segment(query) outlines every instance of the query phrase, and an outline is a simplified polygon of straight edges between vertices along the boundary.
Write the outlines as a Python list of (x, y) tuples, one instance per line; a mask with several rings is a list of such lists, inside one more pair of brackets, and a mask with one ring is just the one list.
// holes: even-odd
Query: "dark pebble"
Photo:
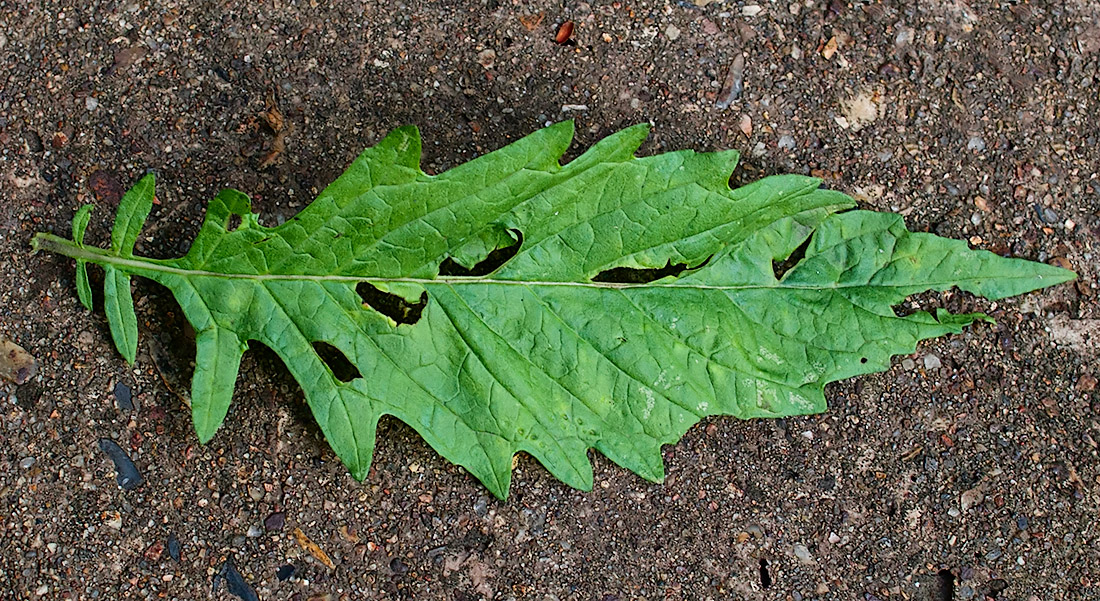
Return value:
[(395, 574), (399, 575), (404, 574), (408, 572), (408, 568), (400, 557), (396, 557), (391, 560), (390, 567), (391, 571)]
[(135, 408), (132, 399), (132, 391), (130, 387), (122, 382), (117, 382), (113, 392), (119, 409), (124, 410), (131, 411)]
[(283, 529), (285, 525), (285, 513), (280, 511), (281, 512), (275, 512), (268, 516), (264, 521), (264, 526), (267, 531), (279, 531)]
[(296, 571), (295, 565), (287, 564), (278, 568), (276, 575), (279, 581), (284, 581), (288, 579), (293, 576)]
[(175, 534), (173, 533), (168, 535), (167, 544), (167, 549), (170, 557), (176, 561), (180, 561), (181, 553), (181, 546), (179, 541)]
[(990, 593), (995, 597), (1008, 588), (1008, 584), (1005, 580), (1001, 579), (993, 579), (989, 584)]
[(132, 490), (143, 484), (143, 478), (135, 465), (126, 453), (117, 443), (112, 440), (104, 438), (99, 441), (99, 448), (108, 455), (113, 462), (117, 471), (116, 479), (119, 486), (125, 490)]
[(1045, 208), (1036, 203), (1033, 208), (1043, 223), (1054, 224), (1059, 222), (1059, 217), (1054, 211), (1049, 208)]
[(222, 565), (219, 571), (215, 576), (213, 582), (213, 592), (216, 592), (221, 581), (225, 582), (227, 591), (245, 601), (259, 601), (258, 596), (252, 587), (246, 582), (241, 574), (237, 570), (233, 564), (232, 559), (227, 559)]

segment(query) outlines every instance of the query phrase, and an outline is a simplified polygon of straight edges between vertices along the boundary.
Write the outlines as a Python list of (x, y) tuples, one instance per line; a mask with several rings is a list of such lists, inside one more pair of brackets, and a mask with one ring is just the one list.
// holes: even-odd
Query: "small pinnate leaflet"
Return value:
[[(649, 131), (642, 125), (617, 132), (564, 166), (558, 161), (572, 140), (572, 123), (554, 125), (440, 175), (428, 176), (419, 169), (420, 139), (416, 128), (402, 127), (365, 152), (303, 211), (279, 227), (262, 227), (243, 193), (226, 189), (210, 202), (203, 226), (186, 256), (165, 261), (133, 256), (133, 246), (153, 200), (153, 176), (144, 177), (121, 201), (109, 250), (84, 246), (87, 208), (76, 214), (73, 240), (39, 233), (33, 246), (76, 258), (80, 298), (90, 300), (86, 264), (105, 268), (105, 308), (115, 342), (126, 359), (134, 360), (138, 333), (129, 284), (133, 274), (154, 280), (171, 289), (196, 333), (197, 356), (191, 396), (194, 426), (201, 442), (209, 441), (227, 415), (242, 353), (253, 339), (275, 350), (301, 385), (312, 412), (334, 450), (358, 480), (368, 474), (379, 417), (391, 414), (413, 427), (438, 453), (469, 470), (497, 496), (507, 496), (514, 453), (527, 451), (564, 483), (587, 490), (592, 484), (590, 447), (650, 481), (663, 479), (660, 446), (675, 442), (703, 416), (774, 417), (825, 411), (824, 383), (888, 368), (891, 355), (913, 352), (919, 340), (956, 332), (985, 315), (919, 312), (899, 317), (891, 308), (910, 294), (953, 287), (995, 300), (1074, 279), (1072, 271), (969, 249), (964, 242), (908, 231), (899, 215), (854, 210), (849, 196), (819, 188), (819, 180), (795, 175), (772, 176), (732, 191), (727, 184), (738, 154), (681, 151), (640, 158), (633, 155)], [(636, 269), (660, 279), (608, 277)], [(338, 368), (322, 352), (338, 355), (351, 365)], [(795, 262), (778, 277), (773, 263)], [(487, 256), (503, 262), (483, 274)]]

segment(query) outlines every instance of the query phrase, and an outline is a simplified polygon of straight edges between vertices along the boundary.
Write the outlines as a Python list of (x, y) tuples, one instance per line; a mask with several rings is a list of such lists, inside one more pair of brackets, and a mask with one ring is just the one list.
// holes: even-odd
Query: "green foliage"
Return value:
[[(738, 154), (677, 152), (635, 159), (633, 155), (649, 131), (642, 125), (611, 135), (563, 167), (558, 160), (572, 140), (572, 123), (560, 123), (440, 175), (428, 176), (419, 169), (420, 139), (416, 128), (402, 127), (365, 152), (306, 209), (279, 227), (262, 227), (244, 194), (227, 189), (210, 202), (204, 223), (187, 256), (169, 261), (134, 257), (131, 250), (153, 199), (153, 177), (143, 178), (121, 202), (109, 251), (83, 245), (86, 208), (74, 220), (74, 241), (39, 233), (35, 247), (77, 258), (80, 299), (91, 304), (84, 264), (94, 262), (106, 269), (105, 309), (117, 348), (131, 362), (136, 354), (137, 330), (129, 284), (131, 274), (150, 278), (171, 289), (198, 335), (191, 408), (201, 442), (212, 438), (228, 412), (241, 356), (253, 339), (278, 352), (296, 379), (329, 443), (358, 480), (369, 472), (378, 418), (392, 414), (414, 428), (438, 453), (469, 470), (499, 497), (507, 496), (514, 453), (527, 451), (563, 482), (583, 490), (592, 487), (589, 447), (653, 482), (663, 478), (660, 446), (675, 442), (703, 416), (774, 417), (824, 412), (824, 383), (888, 368), (891, 355), (914, 352), (917, 341), (961, 330), (983, 314), (916, 313), (901, 317), (890, 308), (912, 293), (956, 287), (995, 300), (1073, 279), (1072, 271), (972, 250), (963, 242), (907, 231), (900, 216), (856, 210), (850, 197), (819, 188), (819, 180), (795, 175), (773, 176), (732, 191), (727, 184)], [(358, 371), (357, 377), (340, 377), (314, 343), (335, 346)], [(488, 273), (478, 275), (478, 263), (512, 246), (516, 254)], [(778, 279), (773, 265), (789, 260), (793, 265)]]

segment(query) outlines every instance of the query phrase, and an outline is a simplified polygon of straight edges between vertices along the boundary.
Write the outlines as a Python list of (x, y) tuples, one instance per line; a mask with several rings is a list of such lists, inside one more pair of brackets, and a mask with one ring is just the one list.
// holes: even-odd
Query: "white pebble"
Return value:
[(924, 355), (923, 362), (926, 369), (936, 369), (941, 367), (942, 365), (941, 361), (939, 357), (933, 354)]

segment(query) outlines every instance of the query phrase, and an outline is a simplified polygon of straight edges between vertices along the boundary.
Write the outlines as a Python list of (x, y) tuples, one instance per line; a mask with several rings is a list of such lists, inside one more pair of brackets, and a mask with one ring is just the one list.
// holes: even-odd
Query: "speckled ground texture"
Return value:
[[(385, 3), (260, 1), (202, 2), (171, 11), (147, 2), (0, 2), (0, 331), (38, 357), (39, 374), (26, 385), (5, 384), (0, 419), (0, 599), (236, 599), (219, 573), (228, 558), (261, 599), (594, 599), (1060, 600), (1100, 597), (1098, 332), (1097, 255), (1100, 242), (1100, 5), (1087, 1), (999, 3), (953, 1), (858, 3), (812, 1), (560, 3), (480, 2)], [(382, 422), (374, 469), (363, 484), (352, 480), (324, 443), (293, 380), (270, 350), (247, 354), (228, 422), (209, 446), (199, 447), (171, 373), (187, 369), (186, 333), (170, 295), (147, 281), (135, 286), (142, 337), (136, 366), (128, 367), (113, 348), (101, 309), (89, 314), (77, 304), (71, 261), (28, 252), (34, 231), (68, 234), (74, 210), (85, 201), (96, 205), (88, 240), (103, 244), (121, 191), (149, 168), (158, 174), (158, 199), (137, 250), (160, 258), (184, 253), (200, 222), (205, 201), (223, 186), (247, 190), (264, 219), (284, 219), (299, 210), (359, 152), (397, 125), (418, 124), (424, 136), (424, 169), (437, 173), (556, 120), (577, 119), (576, 152), (617, 129), (643, 120), (655, 123), (643, 154), (682, 148), (743, 150), (735, 183), (779, 172), (811, 173), (872, 209), (900, 211), (911, 228), (963, 239), (997, 253), (1072, 266), (1079, 281), (995, 304), (947, 292), (913, 300), (923, 306), (988, 311), (998, 322), (925, 344), (884, 373), (829, 385), (826, 415), (773, 421), (706, 420), (665, 451), (668, 481), (650, 485), (594, 453), (595, 491), (571, 491), (526, 456), (519, 457), (510, 500), (498, 502), (467, 474), (438, 457), (404, 424)], [(146, 480), (123, 491), (99, 439), (117, 440)], [(286, 121), (281, 139), (261, 117), (271, 95)], [(329, 568), (300, 543), (296, 529), (329, 557)], [(576, 23), (570, 44), (553, 39), (564, 21)], [(729, 101), (737, 84), (736, 56), (743, 56), (743, 93)]]

